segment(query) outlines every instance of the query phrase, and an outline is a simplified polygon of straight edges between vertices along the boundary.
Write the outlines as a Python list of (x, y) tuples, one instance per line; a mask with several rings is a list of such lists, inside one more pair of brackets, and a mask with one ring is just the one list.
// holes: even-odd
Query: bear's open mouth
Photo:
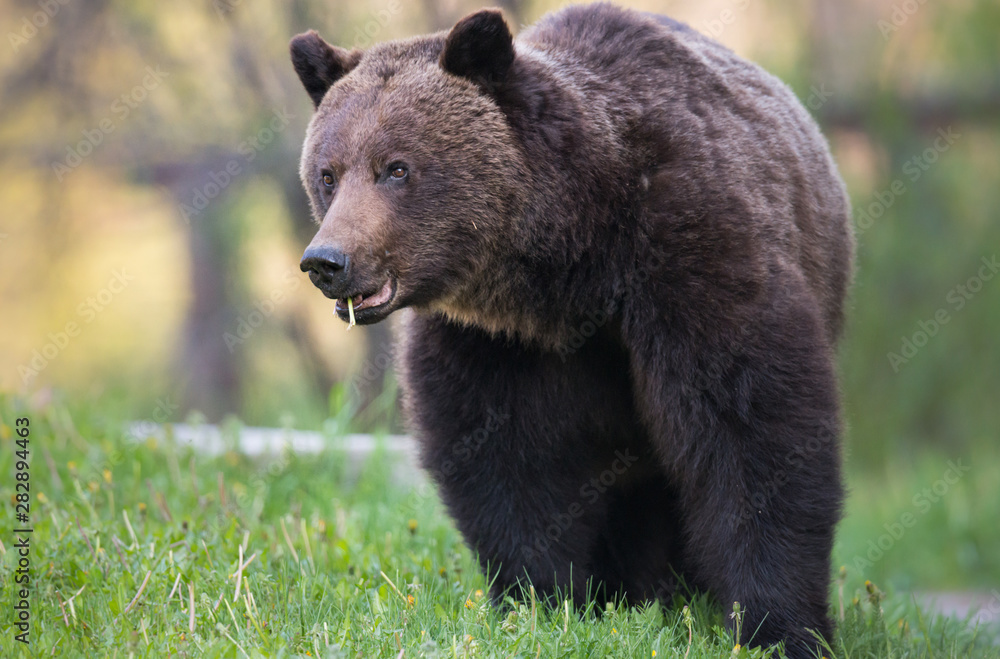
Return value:
[[(353, 301), (354, 312), (358, 323), (363, 324), (380, 320), (381, 313), (394, 300), (396, 289), (396, 283), (394, 277), (388, 277), (382, 286), (377, 291), (356, 294), (350, 297)], [(338, 316), (345, 321), (349, 321), (348, 295), (336, 300), (335, 307)]]

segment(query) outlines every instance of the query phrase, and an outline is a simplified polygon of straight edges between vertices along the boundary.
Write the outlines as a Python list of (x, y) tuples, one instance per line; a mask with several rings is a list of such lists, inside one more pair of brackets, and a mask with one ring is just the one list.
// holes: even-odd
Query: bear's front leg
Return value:
[(403, 333), (402, 378), (405, 405), (413, 431), (419, 441), (423, 466), (430, 472), (457, 526), (494, 582), (492, 595), (498, 599), (527, 577), (541, 597), (553, 596), (557, 587), (577, 605), (585, 601), (593, 569), (591, 556), (600, 539), (610, 497), (587, 498), (590, 479), (613, 462), (614, 450), (625, 451), (636, 442), (637, 427), (632, 410), (624, 352), (616, 353), (617, 374), (609, 374), (610, 356), (598, 337), (574, 355), (561, 355), (471, 327), (454, 324), (438, 315), (419, 313), (409, 318)]
[(839, 464), (837, 395), (831, 354), (813, 306), (778, 293), (749, 319), (715, 317), (710, 323), (687, 315), (668, 316), (654, 306), (633, 305), (626, 318), (623, 335), (630, 349), (637, 407), (680, 495), (679, 507), (686, 532), (685, 558), (695, 582), (705, 585), (727, 610), (738, 600), (743, 612), (740, 643), (763, 646), (784, 640), (789, 657), (813, 657), (818, 644), (809, 629), (832, 641), (833, 626), (828, 614), (831, 550), (843, 497)]

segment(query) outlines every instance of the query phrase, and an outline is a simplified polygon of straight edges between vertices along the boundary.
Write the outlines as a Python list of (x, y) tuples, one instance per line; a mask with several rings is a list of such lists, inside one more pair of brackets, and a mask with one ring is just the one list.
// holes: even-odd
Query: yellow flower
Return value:
[(409, 519), (407, 525), (408, 529), (411, 533), (411, 534), (416, 532), (418, 525), (417, 519)]
[(146, 504), (142, 502), (138, 502), (138, 508), (140, 513), (145, 513), (146, 509)]
[(97, 482), (91, 481), (89, 482), (88, 483), (88, 489), (92, 492), (97, 492), (99, 488), (99, 486)]
[(465, 603), (465, 607), (470, 609), (474, 607), (474, 605), (471, 599), (467, 599)]
[(103, 473), (103, 477), (106, 483), (111, 484), (112, 480), (112, 473), (109, 469), (104, 469), (102, 473)]
[(40, 492), (36, 495), (38, 500), (38, 501), (43, 504), (47, 503), (49, 501), (48, 500), (44, 493)]
[(616, 628), (613, 627), (612, 629), (612, 633), (615, 634), (617, 634), (617, 632)]
[(407, 598), (407, 602), (409, 606), (414, 606), (416, 601), (415, 597), (412, 595), (408, 595)]
[(653, 649), (651, 656), (655, 658), (657, 656), (657, 652), (654, 650)]
[(481, 589), (477, 589), (474, 594), (475, 598), (478, 600), (483, 597), (483, 592)]
[(76, 470), (77, 464), (73, 461), (68, 461), (67, 465), (68, 469), (72, 472)]

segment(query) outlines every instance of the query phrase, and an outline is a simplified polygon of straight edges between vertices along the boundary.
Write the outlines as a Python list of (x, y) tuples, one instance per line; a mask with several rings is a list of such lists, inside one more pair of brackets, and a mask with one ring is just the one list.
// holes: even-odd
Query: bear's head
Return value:
[(316, 109), (307, 131), (299, 170), (319, 228), (303, 256), (301, 267), (326, 297), (337, 300), (336, 313), (346, 322), (351, 298), (358, 324), (376, 323), (403, 306), (460, 308), (509, 246), (503, 244), (524, 203), (525, 160), (494, 97), (516, 59), (512, 36), (499, 10), (484, 10), (464, 18), (447, 33), (379, 44), (364, 51), (332, 47), (313, 30), (297, 36), (290, 43), (292, 63)]

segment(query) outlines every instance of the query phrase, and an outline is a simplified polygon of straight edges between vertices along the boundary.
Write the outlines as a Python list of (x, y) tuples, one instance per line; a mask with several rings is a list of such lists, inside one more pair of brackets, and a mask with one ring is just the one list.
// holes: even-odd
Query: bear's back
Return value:
[[(549, 61), (584, 96), (579, 106), (592, 115), (591, 123), (609, 126), (614, 135), (609, 143), (622, 143), (632, 156), (652, 162), (656, 175), (649, 178), (662, 189), (657, 217), (664, 223), (676, 218), (698, 218), (709, 241), (718, 236), (740, 243), (740, 251), (750, 255), (747, 265), (763, 273), (777, 265), (798, 269), (819, 301), (830, 339), (836, 339), (841, 330), (843, 301), (850, 278), (854, 245), (845, 190), (818, 126), (788, 87), (777, 78), (718, 43), (667, 17), (640, 13), (601, 3), (570, 7), (548, 15), (519, 36), (517, 42), (526, 55)], [(673, 235), (664, 226), (662, 236)]]

